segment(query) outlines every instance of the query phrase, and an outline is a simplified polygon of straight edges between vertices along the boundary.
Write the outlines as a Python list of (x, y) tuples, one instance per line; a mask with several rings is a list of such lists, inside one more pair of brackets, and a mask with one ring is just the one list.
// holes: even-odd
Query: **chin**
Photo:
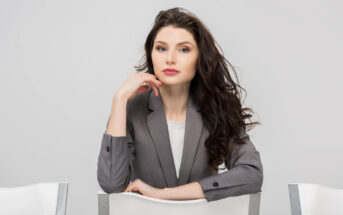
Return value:
[(162, 79), (158, 79), (165, 85), (177, 85), (183, 83), (182, 81), (178, 80), (171, 80), (168, 78), (164, 78)]

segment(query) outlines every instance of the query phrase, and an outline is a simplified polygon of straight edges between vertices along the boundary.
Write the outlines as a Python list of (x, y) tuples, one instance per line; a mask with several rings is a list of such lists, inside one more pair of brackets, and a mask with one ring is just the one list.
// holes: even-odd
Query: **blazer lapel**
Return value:
[(196, 154), (198, 146), (200, 142), (200, 138), (203, 131), (203, 123), (201, 115), (200, 110), (195, 104), (190, 95), (189, 99), (186, 116), (185, 130), (184, 143), (181, 162), (180, 168), (179, 172), (178, 185), (182, 185), (188, 183), (193, 164)]
[(184, 145), (183, 149), (181, 163), (179, 174), (179, 178), (177, 179), (173, 156), (169, 136), (166, 116), (161, 98), (154, 95), (153, 90), (150, 88), (149, 97), (149, 102), (148, 106), (151, 111), (147, 116), (147, 124), (161, 164), (168, 187), (173, 187), (187, 183), (189, 178), (195, 156), (203, 128), (203, 124), (199, 108), (195, 104), (190, 95), (187, 106), (185, 129)]

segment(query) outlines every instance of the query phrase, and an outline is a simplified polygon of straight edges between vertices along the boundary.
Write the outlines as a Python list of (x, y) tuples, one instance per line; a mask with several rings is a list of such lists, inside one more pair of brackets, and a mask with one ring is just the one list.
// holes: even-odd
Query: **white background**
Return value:
[(158, 12), (176, 6), (183, 7), (194, 13), (205, 23), (224, 52), (225, 56), (237, 69), (241, 85), (248, 91), (245, 103), (257, 113), (256, 117), (262, 124), (249, 132), (252, 141), (260, 152), (264, 168), (264, 183), (262, 188), (261, 215), (282, 215), (291, 214), (287, 184), (295, 182), (310, 182), (343, 189), (342, 118), (343, 103), (340, 95), (343, 91), (341, 58), (343, 48), (342, 37), (343, 28), (342, 2), (337, 0), (239, 1), (128, 1), (112, 1), (66, 0), (60, 1), (0, 0), (0, 187), (18, 186), (47, 181), (66, 181), (70, 183), (68, 201), (67, 214), (97, 214), (97, 192), (100, 188), (96, 176), (96, 166), (101, 140), (110, 112), (112, 96), (138, 63), (144, 53), (143, 45)]

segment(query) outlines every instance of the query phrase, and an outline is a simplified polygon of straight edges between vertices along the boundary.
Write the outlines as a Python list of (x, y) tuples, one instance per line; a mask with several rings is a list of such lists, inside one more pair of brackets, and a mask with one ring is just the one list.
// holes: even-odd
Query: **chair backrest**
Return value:
[(35, 184), (17, 187), (4, 188), (0, 188), (0, 214), (9, 215), (65, 215), (66, 211), (67, 195), (68, 187), (68, 183), (39, 183)]
[(125, 192), (108, 194), (102, 191), (98, 191), (98, 215), (135, 215), (139, 213), (153, 215), (187, 215), (191, 214), (202, 215), (228, 215), (226, 214), (235, 215), (259, 215), (260, 197), (260, 191), (259, 193), (243, 195), (233, 197), (229, 197), (215, 201), (207, 202), (207, 199), (185, 200), (180, 201), (156, 199), (132, 192)]
[(317, 184), (305, 183), (292, 183), (288, 184), (290, 199), (292, 215), (343, 215), (343, 189), (338, 189), (332, 188)]

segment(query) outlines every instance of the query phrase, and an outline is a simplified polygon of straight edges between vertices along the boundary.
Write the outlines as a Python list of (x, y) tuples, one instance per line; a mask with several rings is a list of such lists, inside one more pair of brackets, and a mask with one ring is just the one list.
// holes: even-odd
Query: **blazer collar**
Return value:
[(184, 144), (182, 154), (181, 164), (179, 174), (179, 178), (177, 178), (176, 173), (169, 135), (167, 121), (161, 97), (159, 96), (155, 96), (153, 90), (150, 88), (149, 95), (149, 99), (148, 108), (152, 111), (147, 116), (147, 123), (151, 137), (155, 146), (158, 156), (168, 187), (174, 187), (188, 183), (191, 171), (203, 129), (203, 123), (200, 111), (189, 94), (186, 116)]

